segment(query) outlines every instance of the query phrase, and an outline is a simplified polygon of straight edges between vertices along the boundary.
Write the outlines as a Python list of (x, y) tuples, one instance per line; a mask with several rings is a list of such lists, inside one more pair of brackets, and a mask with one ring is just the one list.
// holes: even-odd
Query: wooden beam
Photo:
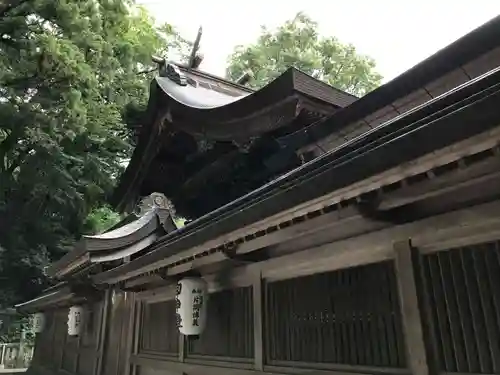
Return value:
[(405, 240), (411, 238), (414, 246), (418, 248), (428, 248), (441, 241), (446, 241), (446, 245), (461, 244), (470, 236), (474, 237), (484, 228), (500, 230), (500, 201), (495, 201), (470, 208), (458, 210), (424, 219), (419, 221), (397, 226), (326, 244), (310, 249), (260, 262), (247, 267), (258, 267), (265, 279), (283, 279), (330, 271), (372, 263), (378, 262), (393, 258), (393, 242)]
[[(194, 375), (281, 375), (285, 373), (300, 375), (366, 375), (367, 371), (333, 370), (326, 370), (294, 367), (292, 361), (289, 367), (265, 366), (263, 371), (258, 371), (247, 367), (248, 364), (236, 363), (222, 363), (212, 360), (206, 360), (195, 363), (190, 361), (190, 362), (181, 363), (162, 359), (153, 358), (145, 356), (138, 355), (132, 357), (132, 362), (141, 367), (141, 375), (157, 375), (167, 373), (185, 374)], [(393, 375), (396, 373), (403, 375), (407, 375), (407, 371), (402, 369), (398, 372), (394, 371), (389, 373), (383, 371), (377, 372), (380, 375), (389, 374)]]
[[(174, 255), (166, 257), (138, 269), (120, 273), (120, 266), (108, 275), (104, 274), (94, 276), (97, 282), (116, 283), (162, 267), (171, 265), (178, 261), (230, 242), (240, 239), (290, 220), (324, 208), (333, 204), (353, 198), (365, 193), (376, 191), (382, 187), (405, 179), (411, 176), (426, 172), (430, 169), (462, 159), (464, 156), (471, 155), (496, 147), (500, 139), (500, 126), (488, 131), (421, 157), (411, 162), (393, 168), (323, 196), (304, 203), (259, 221), (246, 227), (231, 232), (210, 240)], [(161, 251), (158, 247), (153, 251)], [(167, 242), (163, 247), (169, 247)]]
[[(472, 173), (464, 173), (464, 170), (458, 170), (455, 172), (451, 172), (452, 176), (444, 175), (414, 186), (406, 188), (389, 195), (383, 200), (378, 208), (382, 210), (388, 210), (402, 205), (445, 194), (450, 194), (457, 190), (469, 188), (475, 185), (487, 183), (488, 185), (500, 186), (500, 172), (496, 171), (492, 173), (476, 176)], [(496, 164), (489, 161), (489, 165), (494, 165), (497, 169), (500, 168), (499, 158), (495, 158)]]
[(408, 364), (413, 375), (429, 375), (429, 370), (423, 332), (421, 316), (414, 271), (415, 266), (414, 259), (416, 250), (411, 248), (410, 240), (396, 242), (394, 245), (394, 255), (396, 276), (399, 294), (399, 300), (402, 314), (403, 328), (405, 335), (405, 341)]
[(254, 361), (255, 369), (259, 371), (263, 371), (264, 365), (264, 350), (263, 327), (263, 282), (261, 272), (257, 272), (256, 271), (252, 288), (253, 294), (253, 314), (254, 336)]

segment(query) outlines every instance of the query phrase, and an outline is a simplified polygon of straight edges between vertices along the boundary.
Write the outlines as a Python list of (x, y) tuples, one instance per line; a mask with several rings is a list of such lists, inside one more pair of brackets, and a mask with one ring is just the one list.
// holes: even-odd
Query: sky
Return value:
[(360, 53), (368, 55), (376, 60), (378, 72), (382, 74), (386, 82), (397, 76), (440, 49), (496, 16), (500, 14), (500, 0), (420, 0), (416, 1), (402, 0), (262, 0), (233, 1), (227, 0), (190, 0), (178, 1), (156, 0), (137, 0), (151, 12), (158, 22), (168, 22), (176, 26), (183, 36), (194, 41), (199, 25), (203, 27), (201, 49), (204, 54), (204, 60), (199, 69), (224, 77), (227, 58), (236, 46), (254, 42), (259, 35), (261, 24), (273, 29), (294, 16), (297, 12), (303, 11), (319, 24), (319, 32), (325, 36), (336, 36), (341, 42), (353, 44)]

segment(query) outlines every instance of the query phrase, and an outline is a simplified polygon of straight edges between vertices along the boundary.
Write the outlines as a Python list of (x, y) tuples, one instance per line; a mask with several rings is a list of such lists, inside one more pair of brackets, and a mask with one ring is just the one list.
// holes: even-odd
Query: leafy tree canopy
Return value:
[(174, 50), (183, 55), (188, 45), (170, 24), (156, 26), (146, 11), (129, 0), (12, 0), (0, 5), (0, 290), (0, 306), (34, 296), (46, 282), (42, 267), (67, 251), (82, 232), (97, 231), (104, 228), (103, 221), (117, 221), (117, 216), (99, 209), (112, 188), (125, 160), (129, 157), (130, 147), (127, 141), (127, 129), (122, 118), (125, 106), (142, 106), (146, 103), (150, 76), (147, 72), (152, 71), (151, 54), (163, 55)]
[(270, 30), (264, 27), (256, 43), (245, 46), (238, 46), (228, 60), (227, 75), (229, 79), (235, 80), (249, 70), (253, 76), (248, 85), (258, 89), (273, 80), (288, 68), (293, 66), (310, 75), (326, 82), (333, 86), (358, 96), (362, 96), (380, 85), (382, 76), (375, 71), (375, 61), (370, 57), (358, 54), (352, 44), (342, 44), (336, 37), (321, 37), (318, 32), (318, 24), (303, 13), (298, 13), (293, 19), (286, 22), (276, 30)]

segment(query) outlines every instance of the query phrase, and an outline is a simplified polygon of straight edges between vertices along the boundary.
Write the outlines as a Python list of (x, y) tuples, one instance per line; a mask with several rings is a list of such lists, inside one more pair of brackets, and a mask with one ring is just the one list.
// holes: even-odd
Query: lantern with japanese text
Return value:
[(84, 312), (83, 307), (79, 306), (72, 306), (69, 310), (67, 325), (68, 325), (68, 336), (78, 336), (81, 332), (83, 326)]
[(33, 333), (37, 334), (43, 332), (45, 325), (45, 314), (40, 312), (41, 313), (34, 313), (32, 317), (32, 321)]
[(180, 280), (177, 285), (176, 298), (176, 308), (177, 326), (181, 334), (188, 336), (195, 336), (201, 334), (206, 324), (207, 284), (202, 278), (194, 277), (190, 277)]

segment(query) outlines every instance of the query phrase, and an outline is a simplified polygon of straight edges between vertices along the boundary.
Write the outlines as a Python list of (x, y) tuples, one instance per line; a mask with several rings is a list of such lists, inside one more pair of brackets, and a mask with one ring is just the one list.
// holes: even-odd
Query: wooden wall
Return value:
[(55, 373), (59, 372), (68, 374), (91, 375), (95, 374), (99, 363), (100, 353), (99, 337), (103, 316), (103, 308), (104, 304), (102, 301), (86, 305), (86, 316), (83, 333), (77, 337), (71, 337), (67, 335), (67, 324), (68, 308), (46, 311), (46, 325), (44, 331), (36, 336), (36, 344), (30, 372), (35, 373)]
[[(183, 374), (192, 375), (325, 374), (427, 375), (500, 374), (500, 242), (500, 220), (495, 206), (488, 206), (488, 219), (477, 220), (481, 211), (467, 211), (475, 221), (473, 225), (456, 213), (395, 228), (386, 229), (274, 259), (237, 268), (221, 283), (217, 275), (209, 275), (208, 324), (203, 335), (194, 341), (179, 335), (175, 323), (175, 284), (137, 293), (109, 290), (106, 299), (94, 306), (94, 327), (87, 326), (83, 335), (76, 340), (66, 336), (66, 308), (48, 313), (47, 329), (38, 338), (33, 367), (51, 371), (47, 373), (94, 375), (136, 375)], [(453, 228), (445, 225), (449, 218), (455, 223)]]
[(305, 373), (402, 374), (500, 374), (500, 288), (500, 246), (496, 241), (460, 248), (418, 251), (408, 240), (394, 243), (392, 259), (333, 271), (280, 280), (266, 280), (256, 275), (238, 279), (236, 289), (214, 291), (209, 298), (209, 319), (206, 331), (198, 341), (188, 341), (177, 334), (172, 288), (165, 288), (148, 292), (136, 302), (141, 316), (136, 323), (137, 347), (130, 357), (132, 373), (143, 375), (170, 374), (222, 374), (249, 375), (259, 371), (266, 374), (282, 373), (299, 374)]

